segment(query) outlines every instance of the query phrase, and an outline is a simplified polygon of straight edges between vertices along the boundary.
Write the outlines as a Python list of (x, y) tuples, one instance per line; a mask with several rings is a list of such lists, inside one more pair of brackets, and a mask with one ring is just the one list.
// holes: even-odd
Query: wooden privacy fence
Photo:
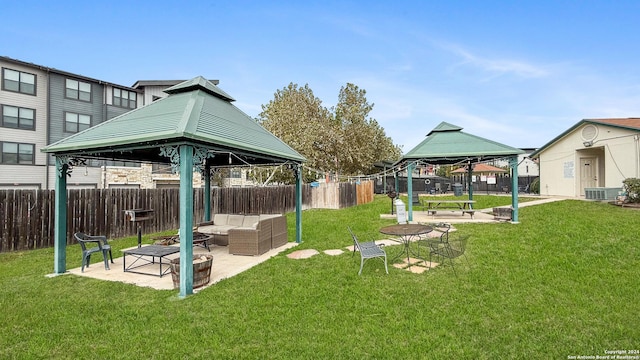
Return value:
[[(143, 234), (179, 228), (179, 189), (90, 189), (68, 190), (67, 219), (67, 243), (74, 243), (72, 234), (79, 231), (115, 238), (136, 235), (138, 225), (142, 227)], [(53, 190), (0, 190), (0, 252), (23, 250), (49, 247), (54, 245), (54, 213), (55, 199)], [(213, 188), (211, 192), (211, 213), (233, 213), (256, 214), (283, 213), (295, 211), (295, 186), (240, 188)], [(318, 187), (304, 185), (302, 189), (302, 208), (342, 208), (373, 201), (373, 182), (362, 182), (358, 184), (338, 183), (322, 184)], [(126, 221), (124, 209), (153, 209), (153, 219), (138, 223)], [(204, 213), (203, 189), (194, 189), (194, 225), (203, 220)]]

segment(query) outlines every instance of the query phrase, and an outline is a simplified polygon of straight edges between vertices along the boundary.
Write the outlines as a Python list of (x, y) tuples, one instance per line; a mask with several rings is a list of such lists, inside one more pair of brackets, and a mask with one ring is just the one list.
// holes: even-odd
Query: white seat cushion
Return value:
[(215, 214), (213, 219), (214, 225), (226, 225), (228, 221), (228, 214)]
[(229, 215), (227, 224), (230, 225), (232, 225), (238, 227), (243, 225), (244, 215)]

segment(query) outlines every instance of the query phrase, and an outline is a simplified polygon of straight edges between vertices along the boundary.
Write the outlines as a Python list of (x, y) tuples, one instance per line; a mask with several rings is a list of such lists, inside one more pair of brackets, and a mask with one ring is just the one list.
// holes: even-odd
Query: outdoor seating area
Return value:
[(268, 251), (279, 247), (283, 245), (287, 242), (287, 230), (286, 217), (279, 214), (248, 215), (234, 214), (215, 214), (212, 221), (199, 224), (197, 231), (201, 233), (213, 235), (213, 244), (224, 246), (228, 246), (228, 250), (230, 254), (239, 255), (261, 255)]
[[(114, 258), (112, 265), (109, 269), (101, 266), (92, 266), (88, 268), (76, 268), (68, 270), (71, 274), (104, 280), (121, 282), (161, 290), (170, 290), (175, 288), (170, 272), (172, 261), (175, 265), (180, 255), (179, 243), (172, 245), (144, 245), (140, 248), (134, 247), (122, 250), (123, 253), (127, 253), (126, 262), (124, 256)], [(198, 289), (202, 289), (247, 270), (286, 250), (298, 244), (293, 242), (288, 242), (283, 246), (269, 250), (258, 256), (235, 256), (229, 253), (226, 246), (210, 246), (210, 251), (203, 247), (197, 246), (193, 248), (194, 259), (203, 256), (213, 256), (209, 282), (205, 284), (194, 283), (194, 289), (199, 285)], [(142, 260), (135, 265), (135, 271), (125, 269), (132, 265), (131, 254), (140, 253), (140, 249), (147, 256), (146, 261)], [(153, 253), (145, 250), (159, 247), (165, 249), (164, 251), (169, 253), (154, 261), (148, 258)]]

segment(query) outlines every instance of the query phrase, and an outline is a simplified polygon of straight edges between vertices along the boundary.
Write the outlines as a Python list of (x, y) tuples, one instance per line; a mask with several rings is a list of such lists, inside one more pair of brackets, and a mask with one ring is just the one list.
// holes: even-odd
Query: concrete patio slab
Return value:
[[(70, 269), (68, 273), (79, 276), (83, 276), (102, 280), (123, 282), (129, 284), (161, 290), (174, 290), (171, 272), (159, 278), (159, 263), (151, 264), (139, 267), (136, 271), (157, 275), (156, 276), (123, 271), (123, 257), (116, 257), (110, 266), (110, 270), (105, 270), (103, 262), (92, 263), (90, 267), (81, 272), (81, 268)], [(259, 256), (253, 256), (233, 255), (228, 253), (228, 248), (224, 246), (210, 246), (210, 252), (201, 247), (193, 247), (194, 256), (206, 254), (213, 255), (213, 260), (210, 283), (193, 291), (196, 292), (225, 279), (229, 278), (253, 267), (284, 251), (296, 246), (296, 242), (290, 242)], [(167, 263), (172, 259), (180, 257), (178, 253), (165, 257)], [(133, 256), (127, 256), (127, 267), (135, 260)], [(169, 264), (163, 265), (163, 269), (169, 268)]]
[[(412, 223), (430, 224), (440, 222), (444, 222), (452, 224), (459, 223), (495, 223), (501, 221), (494, 218), (493, 209), (480, 209), (475, 212), (473, 219), (467, 214), (463, 214), (459, 211), (455, 210), (449, 211), (445, 210), (439, 211), (435, 214), (429, 214), (425, 211), (413, 211), (413, 219)], [(538, 200), (524, 202), (520, 202), (518, 207), (520, 208), (547, 203), (552, 202), (565, 200), (565, 198), (553, 197), (551, 198), (541, 198)], [(396, 215), (386, 214), (381, 214), (380, 217), (386, 219), (396, 219)]]

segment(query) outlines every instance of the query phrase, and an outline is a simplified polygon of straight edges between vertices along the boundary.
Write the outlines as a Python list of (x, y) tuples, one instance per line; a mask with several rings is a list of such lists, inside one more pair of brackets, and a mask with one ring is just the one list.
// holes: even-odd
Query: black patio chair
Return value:
[(453, 269), (455, 277), (457, 275), (453, 259), (464, 256), (466, 261), (468, 262), (465, 254), (467, 241), (469, 237), (468, 235), (464, 235), (453, 239), (449, 238), (447, 242), (435, 243), (430, 243), (429, 261), (431, 264), (431, 259), (433, 255), (437, 256), (443, 259), (448, 258)]
[(372, 258), (379, 258), (384, 261), (385, 269), (386, 273), (388, 274), (387, 258), (386, 253), (382, 248), (373, 241), (365, 242), (359, 242), (356, 235), (352, 231), (350, 227), (347, 227), (353, 239), (354, 245), (352, 256), (354, 255), (357, 248), (359, 252), (361, 257), (361, 262), (360, 269), (358, 275), (362, 275), (361, 274), (363, 267), (365, 261)]
[[(106, 270), (110, 270), (107, 255), (113, 264), (111, 246), (108, 244), (106, 236), (94, 236), (85, 234), (81, 232), (78, 232), (73, 235), (82, 248), (82, 263), (81, 272), (84, 272), (84, 268), (90, 266), (90, 258), (93, 253), (102, 253)], [(97, 246), (88, 247), (87, 244), (97, 244)]]
[(415, 242), (418, 244), (418, 257), (420, 257), (420, 248), (425, 247), (427, 252), (430, 251), (431, 244), (443, 244), (448, 243), (450, 230), (451, 229), (451, 225), (447, 223), (440, 223), (433, 225), (434, 230), (441, 232), (440, 237), (435, 237), (420, 239)]

